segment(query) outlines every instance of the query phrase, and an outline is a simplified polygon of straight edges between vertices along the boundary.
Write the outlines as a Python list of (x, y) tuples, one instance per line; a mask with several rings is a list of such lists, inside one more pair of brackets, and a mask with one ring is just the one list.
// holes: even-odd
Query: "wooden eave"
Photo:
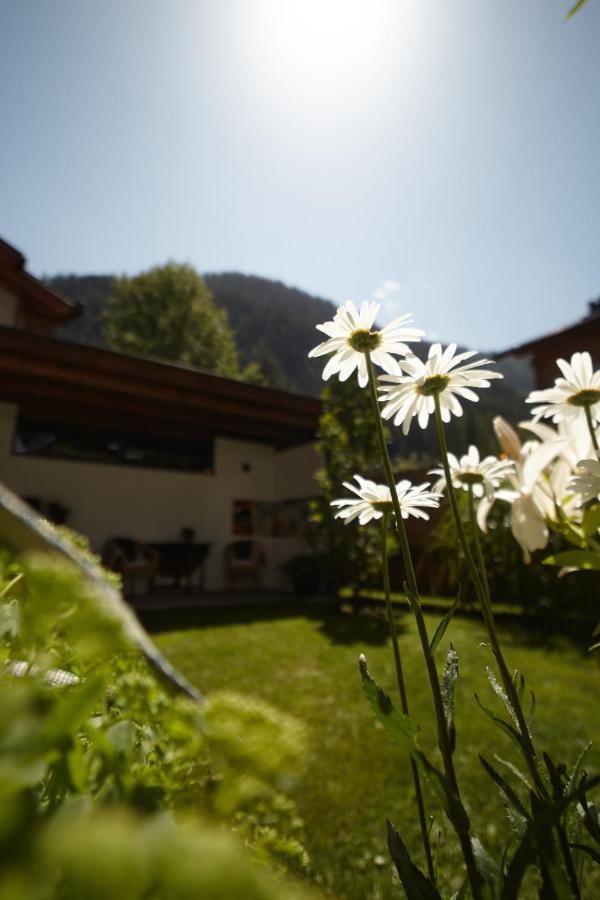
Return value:
[(186, 443), (195, 438), (218, 436), (267, 443), (281, 449), (313, 441), (322, 407), (319, 400), (223, 378), (181, 365), (159, 362), (98, 349), (8, 327), (0, 327), (0, 400), (17, 403), (21, 414), (38, 422), (73, 424), (179, 439)]
[(600, 315), (596, 314), (585, 318), (571, 326), (532, 340), (494, 355), (494, 359), (498, 360), (510, 356), (520, 356), (528, 354), (535, 354), (541, 347), (545, 350), (550, 348), (555, 344), (562, 344), (568, 340), (578, 339), (579, 337), (588, 338), (591, 330), (596, 333), (600, 333)]
[(6, 285), (19, 300), (19, 326), (36, 330), (40, 325), (54, 327), (65, 323), (80, 314), (81, 309), (80, 305), (71, 303), (52, 291), (25, 270), (25, 257), (15, 248), (0, 239), (0, 283)]

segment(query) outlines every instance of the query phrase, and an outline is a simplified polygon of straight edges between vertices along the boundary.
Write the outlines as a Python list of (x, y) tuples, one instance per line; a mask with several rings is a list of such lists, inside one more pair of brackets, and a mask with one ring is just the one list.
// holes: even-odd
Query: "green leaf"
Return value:
[(454, 614), (458, 606), (461, 594), (459, 589), (459, 593), (444, 616), (440, 621), (437, 626), (430, 643), (430, 650), (432, 654), (434, 654), (447, 629)]
[(468, 896), (469, 884), (468, 878), (465, 878), (461, 886), (457, 892), (453, 894), (450, 900), (464, 900)]
[(596, 842), (596, 843), (600, 844), (600, 819), (597, 808), (593, 802), (589, 801), (585, 798), (578, 808), (578, 810), (583, 818), (584, 823), (589, 833)]
[(115, 753), (122, 756), (128, 756), (133, 749), (137, 739), (137, 732), (133, 723), (128, 720), (121, 720), (112, 725), (105, 733), (113, 748)]
[(413, 862), (405, 845), (392, 824), (388, 819), (387, 823), (387, 838), (388, 848), (407, 896), (408, 900), (441, 900), (441, 896), (437, 889), (431, 881)]
[(519, 838), (523, 837), (529, 817), (528, 813), (515, 791), (497, 771), (480, 754), (479, 758), (486, 771), (499, 788), (503, 804), (504, 803), (511, 826)]
[(558, 523), (548, 523), (551, 530), (560, 535), (568, 542), (576, 547), (583, 549), (587, 547), (585, 534), (582, 527), (570, 520), (565, 518), (563, 513)]
[(417, 749), (415, 739), (419, 728), (412, 719), (398, 711), (394, 706), (391, 699), (376, 683), (368, 671), (366, 658), (361, 654), (359, 665), (363, 689), (377, 718), (391, 737), (403, 746), (409, 754), (414, 755)]
[(552, 555), (543, 560), (544, 565), (549, 565), (587, 570), (596, 570), (600, 571), (600, 553), (588, 550), (571, 550)]
[[(548, 847), (548, 836), (553, 828), (559, 825), (562, 817), (573, 802), (585, 800), (585, 790), (595, 788), (600, 782), (600, 777), (596, 777), (589, 782), (580, 786), (553, 804), (535, 804), (534, 813), (525, 833), (510, 862), (504, 877), (500, 896), (501, 900), (518, 900), (520, 893), (520, 887), (527, 868), (535, 862), (540, 853), (544, 855)], [(569, 886), (564, 884), (564, 879), (558, 884), (552, 884), (553, 892), (545, 895), (572, 900)], [(536, 799), (532, 794), (532, 802)], [(552, 866), (552, 875), (555, 871)], [(549, 887), (546, 882), (545, 889)]]
[(475, 836), (471, 838), (471, 842), (476, 865), (480, 875), (487, 884), (495, 886), (498, 881), (500, 874), (500, 870), (499, 866), (484, 847), (479, 839)]
[(74, 788), (81, 794), (85, 791), (87, 784), (87, 768), (86, 757), (80, 742), (76, 740), (67, 756), (67, 765), (70, 779)]
[(14, 638), (18, 635), (20, 622), (19, 611), (17, 604), (13, 602), (8, 603), (2, 603), (0, 606), (0, 638)]
[(586, 509), (582, 523), (583, 532), (586, 537), (594, 536), (600, 528), (600, 503), (596, 503)]
[(362, 654), (359, 663), (363, 689), (377, 718), (391, 737), (405, 749), (415, 761), (429, 781), (450, 820), (456, 827), (466, 830), (469, 826), (468, 817), (460, 799), (455, 793), (445, 777), (427, 758), (417, 744), (416, 737), (419, 728), (413, 720), (399, 712), (394, 706), (390, 698), (376, 683), (368, 671), (366, 658)]
[(569, 846), (572, 849), (578, 850), (583, 852), (590, 856), (597, 864), (600, 864), (600, 853), (587, 845), (578, 843), (570, 843)]
[(476, 701), (480, 708), (497, 727), (506, 734), (514, 741), (521, 752), (523, 752), (524, 748), (522, 739), (518, 732), (508, 723), (499, 717), (491, 710), (482, 704), (477, 694), (475, 694)]
[(0, 599), (4, 599), (10, 590), (11, 590), (21, 581), (23, 577), (23, 573), (19, 573), (5, 584), (0, 593)]
[(513, 677), (513, 684), (515, 688), (519, 702), (522, 702), (523, 697), (525, 689), (526, 681), (523, 675), (519, 670), (515, 670)]
[(515, 725), (519, 726), (515, 711), (504, 689), (497, 680), (493, 671), (488, 667), (486, 670), (489, 682), (493, 690), (505, 706)]
[(527, 725), (531, 733), (533, 724), (536, 708), (537, 703), (535, 694), (532, 689), (530, 692), (530, 703), (528, 712), (526, 717)]
[(495, 760), (509, 769), (523, 784), (531, 792), (532, 787), (526, 775), (512, 762), (501, 757), (494, 753)]
[(96, 677), (77, 685), (68, 688), (63, 691), (45, 721), (39, 735), (40, 744), (45, 747), (50, 747), (60, 743), (66, 738), (70, 738), (83, 722), (93, 711), (103, 697), (105, 684), (102, 677)]
[(587, 3), (587, 0), (578, 0), (574, 5), (569, 11), (566, 17), (566, 21), (570, 20), (574, 16), (578, 13), (581, 8)]
[(455, 699), (454, 694), (455, 684), (459, 673), (458, 666), (458, 657), (455, 649), (451, 643), (447, 655), (446, 663), (441, 683), (441, 692), (451, 752), (454, 752), (455, 746), (456, 731), (455, 726)]

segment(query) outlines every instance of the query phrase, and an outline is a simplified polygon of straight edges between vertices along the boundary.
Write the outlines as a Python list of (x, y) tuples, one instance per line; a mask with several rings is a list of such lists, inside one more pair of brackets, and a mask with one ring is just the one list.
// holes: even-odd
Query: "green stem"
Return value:
[(596, 454), (600, 455), (600, 448), (594, 426), (590, 406), (584, 406), (586, 418), (592, 441)]
[[(376, 379), (369, 351), (365, 351), (365, 356), (368, 374), (368, 384), (373, 416), (382, 463), (393, 506), (395, 526), (400, 542), (406, 577), (409, 589), (414, 601), (409, 598), (411, 609), (415, 617), (420, 641), (429, 679), (437, 723), (438, 744), (442, 757), (444, 771), (448, 785), (462, 807), (451, 751), (439, 680), (434, 658), (430, 648), (430, 644), (418, 594), (418, 588), (407, 537), (385, 438), (376, 389)], [(472, 893), (473, 900), (480, 900), (482, 893), (482, 879), (476, 867), (467, 819), (467, 826), (450, 812), (452, 804), (448, 804), (448, 814), (460, 843)]]
[(481, 545), (474, 500), (473, 486), (469, 483), (468, 487), (469, 507), (469, 512), (474, 545), (480, 574), (482, 578), (484, 588), (487, 596), (490, 597), (489, 585), (486, 568)]
[[(485, 563), (481, 546), (474, 501), (473, 487), (469, 484), (468, 488), (469, 504), (469, 513), (477, 562), (487, 597), (490, 602), (490, 594)], [(576, 872), (566, 832), (560, 823), (557, 827), (558, 837), (561, 851), (574, 896), (578, 900), (581, 896)], [(542, 796), (546, 796), (545, 787), (542, 782), (543, 791)]]
[(493, 653), (497, 663), (504, 689), (514, 711), (522, 740), (523, 753), (533, 778), (542, 796), (547, 797), (547, 791), (538, 769), (536, 753), (518, 695), (517, 691), (502, 652), (496, 630), (490, 599), (476, 565), (465, 533), (451, 476), (448, 458), (448, 452), (441, 412), (439, 394), (434, 396), (435, 404), (435, 416), (440, 452), (446, 481), (447, 491), (460, 541), (471, 579), (475, 588)]
[[(404, 715), (409, 716), (409, 708), (398, 642), (397, 631), (392, 608), (389, 575), (389, 568), (387, 546), (388, 524), (388, 514), (384, 512), (382, 526), (383, 582), (387, 616), (392, 642), (397, 680), (401, 704), (401, 708)], [(423, 845), (427, 864), (427, 868), (430, 880), (435, 884), (436, 879), (429, 837), (425, 807), (418, 769), (415, 761), (411, 756), (410, 761)]]

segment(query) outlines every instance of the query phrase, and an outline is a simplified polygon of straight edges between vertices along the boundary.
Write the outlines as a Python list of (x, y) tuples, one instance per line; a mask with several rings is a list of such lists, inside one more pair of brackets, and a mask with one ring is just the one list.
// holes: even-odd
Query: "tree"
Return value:
[(118, 352), (130, 353), (186, 363), (226, 376), (235, 377), (240, 375), (238, 356), (234, 336), (229, 324), (226, 312), (215, 305), (211, 294), (199, 274), (191, 266), (169, 263), (163, 266), (153, 268), (134, 277), (123, 277), (114, 280), (104, 315), (105, 337), (110, 347)]
[(325, 387), (322, 394), (324, 410), (319, 422), (317, 448), (325, 464), (315, 478), (323, 491), (322, 498), (316, 501), (312, 519), (315, 526), (317, 541), (327, 560), (327, 576), (332, 588), (351, 585), (357, 590), (369, 586), (381, 587), (381, 534), (376, 522), (369, 527), (361, 527), (356, 523), (347, 526), (339, 519), (335, 519), (335, 510), (330, 506), (331, 500), (350, 495), (343, 485), (343, 481), (352, 481), (354, 473), (381, 482), (382, 477), (378, 467), (379, 454), (376, 431), (373, 424), (368, 392), (359, 388), (354, 378), (343, 383), (333, 378)]

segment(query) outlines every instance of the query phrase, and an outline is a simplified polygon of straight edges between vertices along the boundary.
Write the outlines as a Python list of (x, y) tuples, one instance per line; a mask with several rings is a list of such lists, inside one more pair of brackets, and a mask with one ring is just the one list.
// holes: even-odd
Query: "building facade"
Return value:
[(289, 557), (303, 551), (307, 502), (318, 492), (313, 477), (318, 465), (313, 443), (321, 407), (318, 400), (227, 379), (187, 367), (102, 350), (52, 338), (51, 329), (78, 311), (25, 272), (23, 256), (4, 243), (0, 249), (0, 477), (6, 485), (45, 513), (59, 518), (89, 538), (93, 549), (101, 553), (108, 542), (119, 536), (142, 542), (178, 542), (184, 528), (193, 531), (194, 541), (209, 544), (204, 583), (209, 590), (226, 587), (226, 556), (231, 545), (241, 540), (261, 547), (260, 587), (281, 588), (287, 584), (281, 567)]

